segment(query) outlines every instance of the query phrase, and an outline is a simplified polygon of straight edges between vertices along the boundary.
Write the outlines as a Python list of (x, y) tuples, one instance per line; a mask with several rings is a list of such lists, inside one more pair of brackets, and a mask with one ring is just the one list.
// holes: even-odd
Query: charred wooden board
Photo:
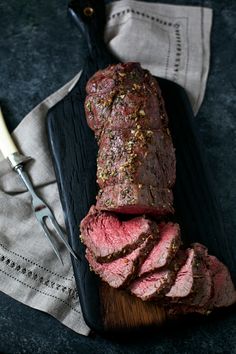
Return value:
[[(107, 66), (109, 60), (101, 64), (91, 58), (87, 62), (79, 81), (71, 92), (61, 101), (48, 112), (48, 135), (62, 204), (70, 243), (79, 256), (79, 261), (72, 260), (83, 313), (87, 324), (96, 331), (133, 329), (162, 324), (166, 319), (165, 311), (155, 303), (145, 303), (122, 291), (113, 289), (101, 282), (90, 269), (84, 255), (84, 248), (79, 239), (79, 227), (81, 219), (86, 215), (91, 205), (95, 203), (97, 191), (96, 178), (96, 167), (97, 145), (93, 133), (87, 124), (84, 112), (85, 86), (87, 81), (99, 68)], [(196, 241), (202, 242), (209, 248), (209, 252), (216, 255), (227, 264), (231, 270), (233, 266), (232, 254), (227, 242), (223, 229), (220, 213), (213, 192), (208, 171), (201, 149), (190, 104), (183, 89), (177, 85), (164, 79), (158, 79), (165, 102), (170, 124), (170, 129), (176, 151), (177, 167), (177, 178), (174, 190), (175, 206), (176, 211), (175, 220), (180, 223), (183, 239), (186, 244)]]
[[(79, 236), (79, 225), (82, 220), (95, 200), (98, 189), (96, 183), (96, 160), (98, 148), (93, 133), (87, 125), (84, 111), (85, 87), (88, 80), (97, 70), (102, 69), (117, 61), (107, 49), (103, 41), (103, 32), (105, 21), (105, 6), (103, 0), (72, 0), (69, 6), (72, 17), (84, 35), (87, 42), (90, 54), (87, 59), (80, 79), (71, 92), (61, 101), (48, 112), (48, 135), (63, 209), (70, 243), (79, 256), (79, 261), (72, 260), (76, 282), (78, 288), (82, 310), (87, 324), (96, 331), (117, 331), (159, 325), (166, 320), (166, 312), (155, 303), (145, 303), (122, 291), (113, 289), (103, 283), (90, 271)], [(234, 266), (233, 261), (233, 251), (229, 246), (224, 232), (219, 209), (215, 197), (206, 163), (201, 148), (193, 115), (189, 101), (183, 89), (170, 81), (158, 79), (165, 102), (170, 124), (170, 130), (176, 150), (177, 168), (177, 179), (174, 191), (175, 207), (176, 211), (175, 220), (181, 225), (182, 237), (186, 244), (196, 241), (203, 243), (209, 248), (209, 252), (217, 256), (232, 270)]]

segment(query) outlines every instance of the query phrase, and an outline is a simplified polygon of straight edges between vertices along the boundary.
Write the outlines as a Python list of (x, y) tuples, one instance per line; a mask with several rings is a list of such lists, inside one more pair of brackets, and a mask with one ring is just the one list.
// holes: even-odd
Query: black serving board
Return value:
[[(104, 306), (102, 297), (106, 291), (101, 294), (100, 288), (101, 284), (97, 277), (90, 270), (84, 255), (84, 248), (79, 239), (79, 226), (82, 219), (87, 213), (91, 205), (95, 204), (97, 191), (96, 178), (96, 167), (97, 145), (93, 133), (87, 125), (84, 110), (85, 86), (88, 79), (98, 70), (117, 61), (107, 51), (103, 43), (97, 40), (95, 55), (92, 47), (81, 76), (78, 82), (69, 94), (49, 111), (47, 122), (49, 143), (53, 161), (70, 244), (78, 255), (79, 261), (72, 259), (75, 277), (79, 293), (81, 305), (85, 320), (90, 327), (97, 331), (109, 330), (104, 321)], [(183, 240), (186, 245), (196, 241), (203, 243), (208, 247), (210, 253), (215, 255), (226, 264), (233, 271), (233, 262), (232, 251), (227, 242), (227, 238), (224, 232), (220, 210), (216, 201), (210, 175), (199, 138), (192, 110), (185, 91), (181, 87), (174, 83), (164, 79), (157, 78), (163, 95), (169, 119), (169, 126), (176, 152), (177, 168), (177, 176), (174, 191), (175, 208), (176, 212), (174, 218), (181, 226)], [(118, 312), (114, 315), (119, 316)]]

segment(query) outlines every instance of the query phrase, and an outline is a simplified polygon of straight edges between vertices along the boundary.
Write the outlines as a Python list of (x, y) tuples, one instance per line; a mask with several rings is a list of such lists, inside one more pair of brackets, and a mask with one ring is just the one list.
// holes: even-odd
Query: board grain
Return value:
[(165, 309), (158, 305), (154, 302), (144, 302), (140, 299), (134, 297), (124, 290), (118, 290), (111, 287), (107, 284), (102, 281), (99, 288), (100, 289), (101, 307), (102, 317), (103, 315), (104, 326), (107, 331), (120, 331), (137, 329), (150, 327), (154, 327), (159, 326), (165, 322), (167, 317), (166, 314)]

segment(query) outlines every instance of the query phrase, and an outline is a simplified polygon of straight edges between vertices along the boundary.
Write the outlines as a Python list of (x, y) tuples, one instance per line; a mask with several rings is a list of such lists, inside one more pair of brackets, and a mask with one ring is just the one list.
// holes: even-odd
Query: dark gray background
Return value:
[[(0, 0), (0, 103), (3, 108), (9, 128), (12, 130), (31, 109), (43, 99), (70, 79), (80, 70), (86, 57), (87, 51), (86, 43), (67, 15), (67, 2), (62, 0)], [(204, 323), (178, 328), (172, 333), (166, 331), (152, 336), (145, 334), (141, 338), (131, 339), (125, 343), (120, 340), (109, 340), (97, 336), (89, 338), (78, 335), (44, 313), (31, 309), (1, 293), (0, 298), (0, 352), (5, 353), (146, 353), (236, 353), (236, 314), (229, 313), (217, 321), (206, 320)], [(213, 181), (222, 210), (226, 232), (232, 244), (235, 237), (236, 221), (236, 141), (235, 94), (236, 66), (235, 68), (236, 1), (192, 1), (160, 1), (164, 3), (201, 5), (210, 6), (214, 11), (214, 17), (211, 46), (211, 64), (205, 99), (196, 119), (210, 167), (213, 173)]]

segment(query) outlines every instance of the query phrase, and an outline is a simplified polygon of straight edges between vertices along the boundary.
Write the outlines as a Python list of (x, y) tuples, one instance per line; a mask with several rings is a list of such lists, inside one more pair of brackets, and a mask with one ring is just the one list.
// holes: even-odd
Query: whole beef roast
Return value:
[(82, 221), (80, 226), (82, 242), (93, 252), (95, 259), (99, 262), (107, 262), (116, 259), (129, 253), (134, 250), (149, 237), (158, 237), (158, 229), (156, 223), (149, 220), (144, 217), (138, 217), (125, 221), (121, 221), (114, 213), (98, 211), (93, 205), (88, 214)]
[(87, 248), (86, 253), (86, 257), (90, 265), (91, 269), (101, 277), (105, 281), (111, 286), (115, 288), (126, 287), (132, 278), (133, 279), (137, 274), (139, 268), (143, 261), (147, 256), (150, 251), (153, 247), (156, 242), (156, 235), (149, 235), (144, 242), (133, 251), (125, 256), (119, 258), (115, 260), (111, 261), (107, 263), (101, 263), (97, 262), (92, 252)]
[(143, 129), (162, 129), (163, 126), (167, 127), (168, 121), (163, 100), (159, 86), (155, 78), (146, 70), (142, 69), (139, 63), (133, 63), (111, 65), (104, 70), (100, 70), (91, 77), (86, 86), (87, 95), (85, 103), (85, 110), (88, 124), (98, 137), (107, 128), (113, 129), (111, 130), (136, 128), (137, 124), (141, 125)]
[(157, 241), (155, 245), (151, 251), (148, 256), (142, 264), (138, 273), (139, 277), (153, 271), (167, 266), (174, 257), (179, 249), (181, 243), (180, 230), (179, 225), (169, 222), (167, 223), (162, 223), (158, 225), (159, 233), (160, 233), (158, 243)]
[(174, 211), (172, 204), (173, 202), (173, 195), (170, 189), (160, 189), (156, 187), (146, 185), (129, 183), (127, 183), (108, 186), (100, 190), (97, 197), (97, 202), (96, 207), (99, 209), (106, 210), (118, 213), (121, 213), (137, 215), (148, 214), (156, 216), (163, 216)]
[(160, 188), (172, 188), (175, 181), (175, 153), (172, 145), (170, 136), (166, 134), (161, 130), (142, 130), (140, 125), (138, 129), (126, 129), (114, 131), (110, 130), (103, 134), (99, 142), (99, 150), (97, 162), (97, 180), (100, 187), (103, 188), (106, 186), (124, 183), (128, 182), (136, 184), (141, 184), (154, 186)]
[(175, 181), (175, 154), (168, 126), (168, 120), (158, 83), (147, 70), (143, 70), (139, 63), (127, 63), (125, 64), (112, 65), (105, 69), (97, 72), (88, 82), (86, 89), (88, 94), (85, 104), (86, 115), (89, 126), (93, 129), (98, 140), (99, 148), (97, 163), (97, 181), (101, 189), (97, 197), (97, 209), (134, 214), (150, 214), (159, 216), (174, 213), (172, 189)]

